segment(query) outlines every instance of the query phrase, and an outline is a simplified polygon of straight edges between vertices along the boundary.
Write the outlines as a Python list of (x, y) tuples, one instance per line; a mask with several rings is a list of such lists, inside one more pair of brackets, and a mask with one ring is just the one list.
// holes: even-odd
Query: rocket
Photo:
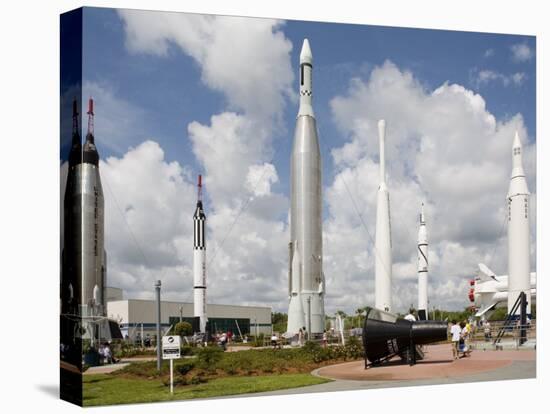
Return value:
[(379, 120), (378, 125), (380, 152), (380, 183), (377, 196), (376, 232), (375, 245), (375, 308), (391, 312), (392, 308), (391, 292), (392, 278), (391, 234), (389, 193), (385, 178), (385, 120)]
[(420, 216), (420, 224), (418, 234), (418, 303), (418, 315), (420, 320), (428, 320), (428, 310), (428, 244), (427, 231), (424, 212), (424, 204), (422, 204)]
[[(469, 299), (477, 309), (476, 317), (486, 317), (486, 313), (490, 312), (496, 308), (507, 306), (510, 295), (508, 287), (509, 285), (509, 275), (497, 275), (485, 265), (480, 262), (476, 277), (470, 281)], [(530, 291), (527, 297), (534, 304), (536, 301), (536, 273), (531, 271), (529, 281)]]
[(106, 282), (106, 253), (104, 249), (104, 200), (99, 170), (99, 155), (95, 146), (94, 125), (94, 101), (90, 98), (88, 104), (88, 128), (84, 145), (81, 145), (79, 133), (77, 103), (73, 101), (73, 132), (66, 188), (64, 198), (64, 246), (62, 254), (62, 312), (74, 314), (84, 317), (106, 316), (105, 290)]
[(292, 152), (290, 177), (291, 183), (290, 240), (293, 245), (290, 249), (289, 300), (289, 307), (287, 332), (295, 335), (300, 327), (311, 327), (311, 333), (323, 333), (325, 326), (324, 297), (325, 287), (322, 263), (322, 180), (321, 175), (322, 167), (316, 122), (312, 104), (312, 82), (313, 60), (309, 41), (305, 38), (300, 55), (300, 99)]
[(202, 176), (198, 175), (198, 192), (197, 203), (194, 215), (193, 214), (194, 232), (193, 257), (194, 293), (194, 316), (199, 318), (200, 332), (205, 333), (207, 320), (206, 311), (206, 254), (205, 231), (206, 217), (203, 209), (202, 198)]
[[(522, 145), (518, 134), (516, 130), (512, 148), (512, 171), (507, 199), (508, 209), (508, 270), (509, 274), (508, 281), (508, 312), (510, 312), (519, 295), (523, 291), (528, 297), (527, 314), (531, 314), (530, 299), (530, 253), (529, 202), (530, 194), (527, 185), (522, 158)], [(519, 307), (516, 313), (519, 314)]]

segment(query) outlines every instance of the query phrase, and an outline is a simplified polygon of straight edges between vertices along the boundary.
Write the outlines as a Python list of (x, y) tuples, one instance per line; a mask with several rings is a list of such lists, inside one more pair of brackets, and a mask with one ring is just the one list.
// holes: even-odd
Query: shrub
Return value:
[(254, 338), (253, 346), (256, 347), (262, 347), (264, 344), (264, 337), (265, 339), (264, 333), (260, 333), (259, 335)]
[(191, 375), (188, 380), (187, 382), (190, 384), (194, 385), (207, 382), (207, 379), (200, 373), (194, 373), (196, 374)]
[(204, 369), (211, 370), (215, 370), (217, 364), (223, 357), (223, 350), (217, 347), (205, 347), (199, 349), (197, 353), (197, 367)]
[(315, 342), (311, 341), (306, 341), (306, 342), (302, 348), (303, 351), (308, 353), (312, 353), (317, 351), (321, 348), (319, 344)]
[(128, 365), (120, 370), (114, 372), (114, 374), (127, 374), (136, 376), (140, 377), (153, 378), (160, 376), (167, 373), (169, 368), (167, 361), (162, 363), (160, 372), (157, 370), (156, 361), (149, 361), (147, 362), (140, 362), (132, 363)]
[(195, 354), (197, 348), (187, 345), (182, 345), (180, 349), (180, 354), (183, 356), (189, 356)]
[(346, 343), (345, 348), (345, 353), (347, 358), (354, 359), (358, 359), (362, 357), (363, 357), (363, 347), (361, 341), (356, 337), (350, 337)]
[(174, 335), (185, 336), (192, 335), (193, 331), (192, 325), (188, 322), (182, 321), (183, 322), (178, 322), (174, 327), (173, 329)]
[(184, 360), (182, 361), (177, 363), (175, 366), (176, 371), (181, 375), (184, 376), (192, 370), (195, 366), (195, 361), (191, 360)]

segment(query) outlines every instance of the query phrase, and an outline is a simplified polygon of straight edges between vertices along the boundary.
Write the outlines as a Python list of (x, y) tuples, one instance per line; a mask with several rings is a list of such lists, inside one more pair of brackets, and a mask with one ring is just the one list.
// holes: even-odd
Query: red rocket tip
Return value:
[(77, 104), (77, 100), (75, 99), (74, 98), (72, 107), (73, 111), (73, 117), (76, 117), (78, 115)]
[(199, 174), (198, 177), (198, 187), (202, 187), (202, 175)]
[(90, 115), (94, 115), (93, 102), (93, 98), (89, 98), (89, 109), (87, 113)]

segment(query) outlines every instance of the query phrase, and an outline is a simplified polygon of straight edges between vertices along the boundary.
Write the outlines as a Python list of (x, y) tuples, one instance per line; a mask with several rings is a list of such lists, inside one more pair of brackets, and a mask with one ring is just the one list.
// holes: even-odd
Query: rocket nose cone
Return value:
[(300, 55), (300, 63), (312, 63), (312, 54), (309, 42), (307, 38), (305, 39), (304, 39)]
[(513, 148), (521, 148), (521, 140), (520, 140), (518, 132), (516, 130), (513, 144)]
[(382, 119), (378, 121), (378, 128), (379, 138), (381, 139), (385, 139), (386, 125), (386, 123), (384, 119)]

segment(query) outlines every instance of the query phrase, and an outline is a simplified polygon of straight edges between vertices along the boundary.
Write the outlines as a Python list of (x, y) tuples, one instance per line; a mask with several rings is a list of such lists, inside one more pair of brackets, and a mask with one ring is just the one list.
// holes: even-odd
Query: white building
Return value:
[[(237, 339), (241, 335), (271, 334), (272, 330), (271, 315), (271, 307), (265, 307), (208, 304), (208, 318), (207, 331), (214, 333), (221, 331), (231, 331)], [(127, 299), (125, 300), (112, 300), (107, 303), (107, 316), (119, 323), (123, 336), (133, 340), (156, 336), (156, 329), (157, 309), (155, 300)], [(190, 322), (193, 326), (195, 322), (193, 303), (161, 301), (161, 329), (163, 334), (169, 330), (171, 326), (182, 320)]]

